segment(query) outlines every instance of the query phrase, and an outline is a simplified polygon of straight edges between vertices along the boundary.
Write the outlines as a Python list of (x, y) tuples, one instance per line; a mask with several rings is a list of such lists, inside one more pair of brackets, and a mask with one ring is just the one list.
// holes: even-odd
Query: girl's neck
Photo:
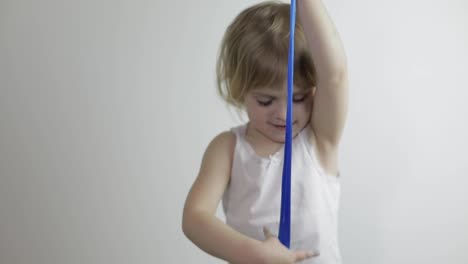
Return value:
[(276, 142), (272, 140), (257, 130), (252, 126), (250, 122), (246, 126), (245, 138), (249, 144), (253, 147), (256, 153), (261, 156), (268, 156), (277, 152), (283, 147), (284, 143), (282, 142)]

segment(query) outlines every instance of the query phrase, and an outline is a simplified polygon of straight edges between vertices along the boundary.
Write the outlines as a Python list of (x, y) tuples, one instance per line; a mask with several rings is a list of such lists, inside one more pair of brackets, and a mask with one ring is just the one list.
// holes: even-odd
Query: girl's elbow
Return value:
[(182, 220), (182, 225), (181, 227), (183, 232), (185, 236), (191, 240), (192, 240), (193, 235), (194, 231), (196, 231), (199, 220), (201, 216), (200, 213), (195, 210), (185, 209), (184, 210)]
[(190, 239), (190, 237), (191, 231), (190, 233), (191, 227), (191, 219), (190, 214), (186, 211), (188, 210), (184, 210), (182, 220), (182, 226), (181, 224), (182, 231), (186, 237)]

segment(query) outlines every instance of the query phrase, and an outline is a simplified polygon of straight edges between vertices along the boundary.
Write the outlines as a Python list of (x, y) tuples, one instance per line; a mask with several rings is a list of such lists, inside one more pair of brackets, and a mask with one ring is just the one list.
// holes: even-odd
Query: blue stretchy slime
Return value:
[(290, 249), (291, 209), (291, 177), (292, 127), (292, 108), (293, 86), (294, 60), (294, 40), (296, 16), (296, 1), (292, 0), (290, 7), (290, 37), (288, 59), (288, 78), (287, 82), (288, 94), (286, 126), (284, 153), (283, 173), (282, 178), (281, 209), (279, 229), (279, 239), (284, 246)]

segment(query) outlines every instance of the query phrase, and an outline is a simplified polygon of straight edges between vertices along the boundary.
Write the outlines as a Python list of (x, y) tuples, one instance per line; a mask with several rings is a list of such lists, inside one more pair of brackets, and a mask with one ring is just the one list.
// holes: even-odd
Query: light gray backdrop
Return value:
[[(61, 0), (0, 0), (0, 264), (204, 263), (223, 263), (202, 252), (185, 238), (181, 230), (182, 207), (188, 191), (197, 174), (204, 149), (216, 134), (242, 122), (234, 113), (230, 113), (215, 93), (214, 76), (215, 58), (224, 29), (240, 10), (256, 2), (251, 0), (225, 1)], [(350, 75), (350, 110), (341, 150), (342, 195), (340, 217), (340, 243), (345, 263), (356, 264), (468, 263), (468, 164), (467, 149), (468, 79), (468, 3), (464, 0), (352, 0), (324, 0), (340, 32), (348, 54)]]

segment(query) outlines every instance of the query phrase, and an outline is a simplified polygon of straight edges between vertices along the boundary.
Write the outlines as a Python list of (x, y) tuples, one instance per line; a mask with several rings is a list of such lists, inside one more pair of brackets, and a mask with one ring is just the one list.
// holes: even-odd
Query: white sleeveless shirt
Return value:
[[(320, 251), (320, 256), (303, 261), (304, 264), (342, 264), (338, 242), (337, 225), (340, 192), (340, 183), (338, 177), (325, 174), (318, 161), (314, 147), (308, 139), (309, 128), (305, 127), (293, 140), (292, 146), (291, 197), (291, 250), (301, 250)], [(236, 136), (236, 142), (232, 165), (230, 182), (223, 196), (223, 209), (226, 216), (226, 224), (247, 236), (262, 241), (264, 240), (263, 227), (267, 227), (273, 234), (278, 235), (281, 203), (281, 188), (284, 152), (284, 146), (277, 152), (267, 157), (260, 157), (246, 140), (245, 135), (247, 123), (230, 129)]]

